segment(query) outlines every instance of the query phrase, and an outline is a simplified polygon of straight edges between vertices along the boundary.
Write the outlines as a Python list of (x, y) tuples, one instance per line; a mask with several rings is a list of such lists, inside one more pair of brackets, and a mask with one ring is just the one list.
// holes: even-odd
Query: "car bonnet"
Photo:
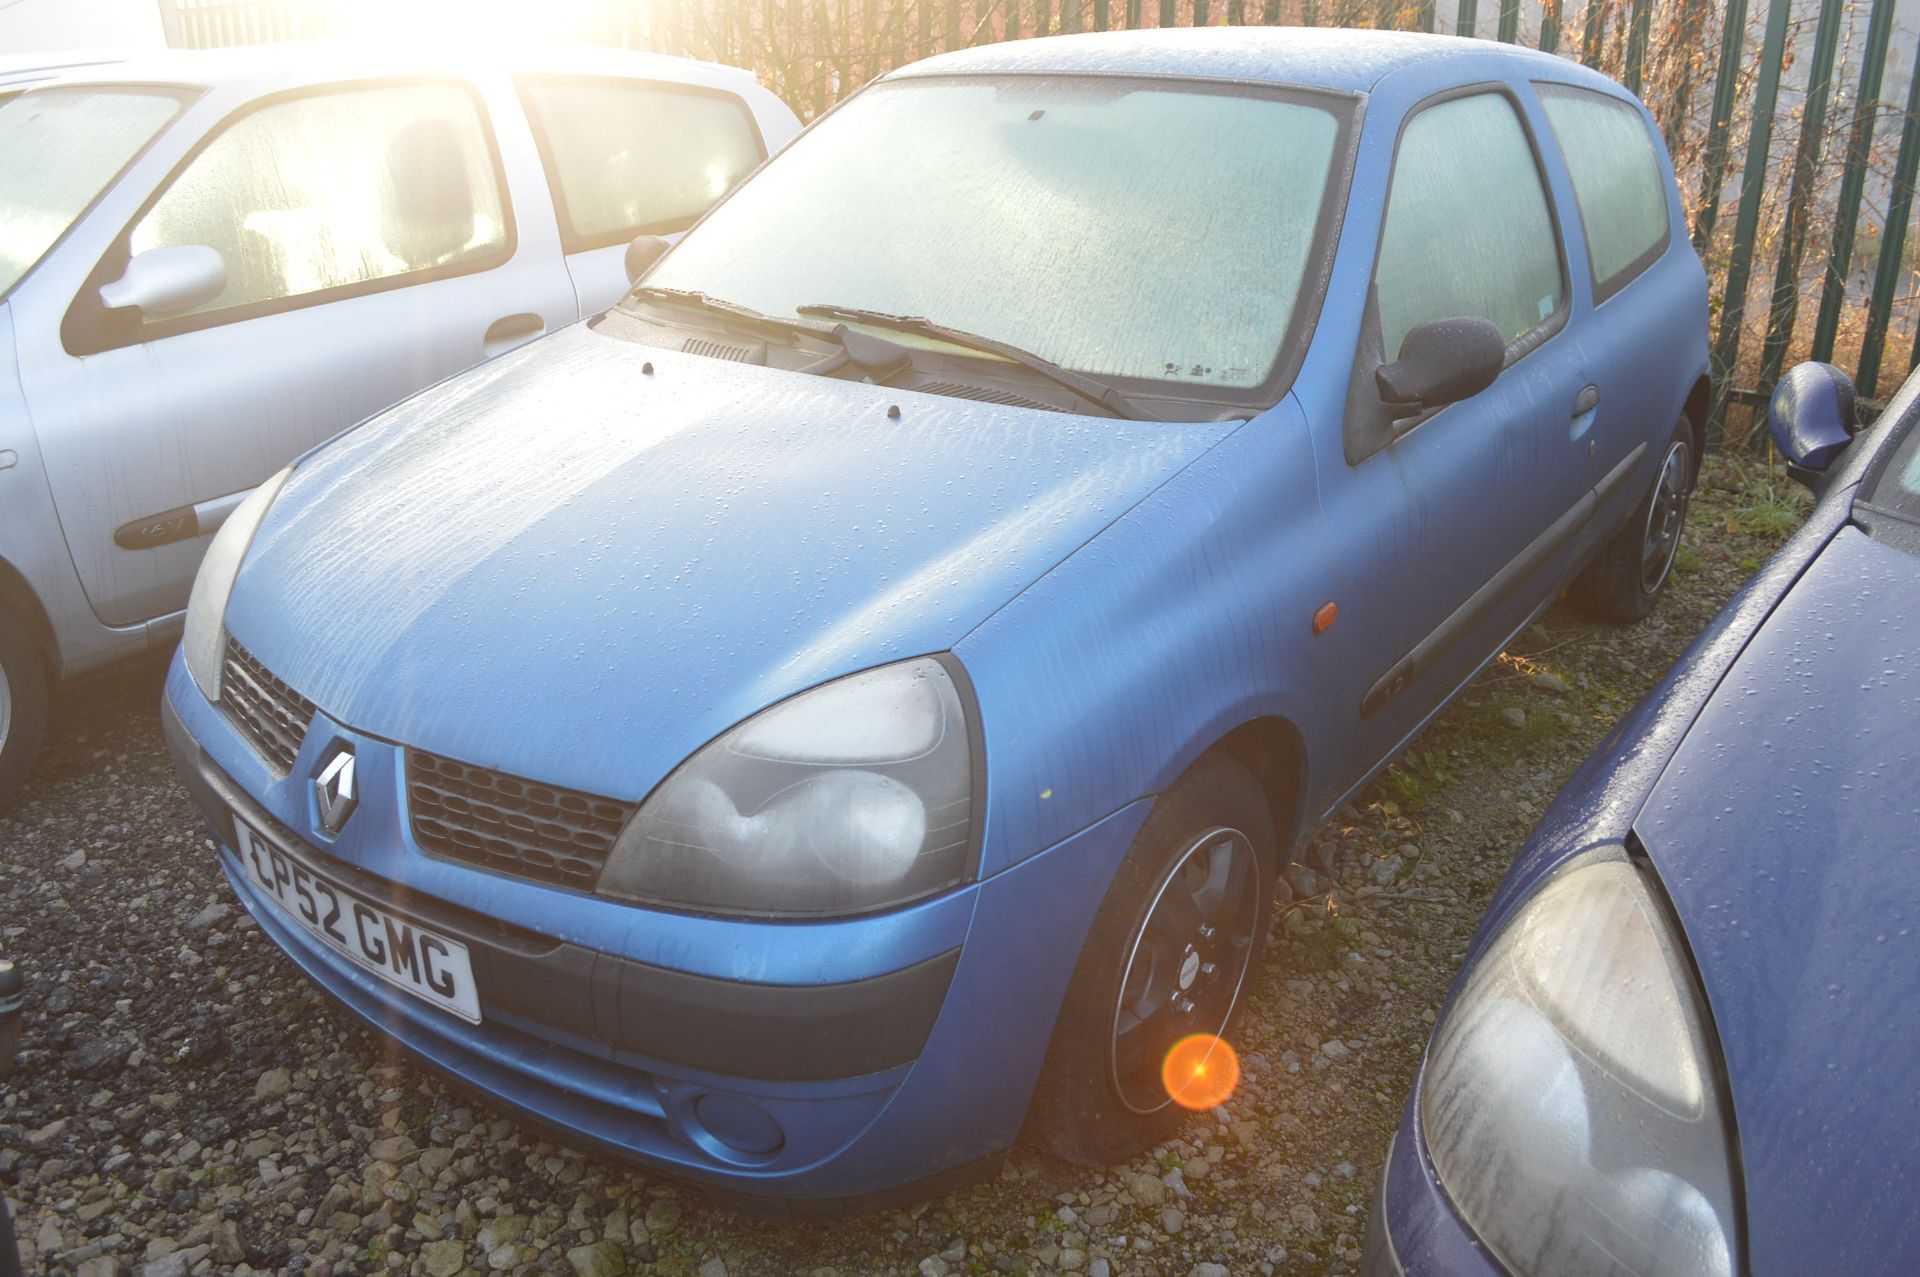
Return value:
[(250, 547), (226, 615), (229, 631), (274, 673), (335, 719), (360, 731), (526, 777), (637, 800), (695, 748), (766, 705), (827, 679), (891, 660), (944, 649), (1235, 427), (1096, 419), (919, 394), (640, 347), (577, 326), (414, 397), (302, 462)]
[(1920, 635), (1910, 619), (1920, 595), (1920, 560), (1849, 525), (1835, 536), (1740, 655), (1681, 744), (1635, 822), (1635, 832), (1660, 872), (1697, 962), (1723, 1049), (1739, 1130), (1753, 1271), (1884, 1271), (1888, 1257), (1920, 1254), (1920, 1214), (1913, 1211), (1913, 1186), (1920, 1181), (1920, 802)]

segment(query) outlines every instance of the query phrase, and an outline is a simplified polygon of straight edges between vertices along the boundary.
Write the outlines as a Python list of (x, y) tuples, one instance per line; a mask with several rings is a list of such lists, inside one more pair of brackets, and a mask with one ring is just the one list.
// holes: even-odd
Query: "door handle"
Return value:
[(483, 348), (489, 356), (495, 355), (542, 334), (545, 329), (544, 319), (533, 313), (521, 313), (504, 317), (495, 321), (486, 331), (483, 338)]
[(1599, 388), (1595, 385), (1589, 384), (1578, 393), (1573, 405), (1571, 416), (1577, 418), (1592, 412), (1598, 407), (1601, 398)]

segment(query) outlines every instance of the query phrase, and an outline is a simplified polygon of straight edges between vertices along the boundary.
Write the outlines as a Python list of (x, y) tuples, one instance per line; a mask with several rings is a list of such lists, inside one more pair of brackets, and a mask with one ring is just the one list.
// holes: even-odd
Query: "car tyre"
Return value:
[(1682, 420), (1667, 444), (1654, 483), (1628, 521), (1603, 548), (1575, 582), (1572, 592), (1582, 609), (1601, 621), (1619, 624), (1638, 622), (1652, 612), (1669, 582), (1682, 536), (1698, 460), (1695, 455), (1695, 437), (1688, 422)]
[(1244, 767), (1222, 752), (1206, 755), (1157, 800), (1107, 892), (1075, 970), (1030, 1111), (1029, 1130), (1049, 1151), (1070, 1162), (1101, 1166), (1129, 1158), (1168, 1138), (1187, 1113), (1168, 1096), (1159, 1069), (1168, 1049), (1188, 1032), (1229, 1036), (1254, 974), (1269, 922), (1277, 877), (1273, 822), (1267, 795)]
[(14, 615), (0, 610), (0, 809), (7, 807), (29, 774), (42, 738), (47, 718), (49, 689), (46, 669), (36, 646)]

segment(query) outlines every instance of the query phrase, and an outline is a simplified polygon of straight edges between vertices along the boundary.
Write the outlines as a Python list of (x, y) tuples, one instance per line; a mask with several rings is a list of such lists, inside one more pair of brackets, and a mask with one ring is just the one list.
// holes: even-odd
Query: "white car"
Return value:
[(76, 50), (0, 56), (0, 104), (25, 90), (55, 80), (123, 60), (128, 54), (111, 50)]
[(19, 788), (43, 728), (51, 685), (177, 639), (192, 578), (211, 533), (248, 492), (304, 450), (429, 383), (612, 305), (628, 287), (624, 252), (637, 236), (674, 236), (800, 129), (794, 114), (743, 70), (648, 54), (584, 48), (527, 53), (504, 65), (291, 46), (145, 55), (34, 87), (0, 104), (0, 467), (0, 805)]

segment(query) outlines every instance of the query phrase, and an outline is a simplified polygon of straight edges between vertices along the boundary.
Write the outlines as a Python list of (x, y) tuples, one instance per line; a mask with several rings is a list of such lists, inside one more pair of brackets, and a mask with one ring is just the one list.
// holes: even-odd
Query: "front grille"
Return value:
[(406, 752), (412, 830), (417, 843), (429, 854), (536, 881), (591, 890), (622, 828), (635, 808), (627, 803), (527, 780), (412, 749)]
[(316, 707), (273, 674), (234, 639), (228, 638), (223, 664), (219, 703), (255, 748), (282, 774), (290, 771)]

